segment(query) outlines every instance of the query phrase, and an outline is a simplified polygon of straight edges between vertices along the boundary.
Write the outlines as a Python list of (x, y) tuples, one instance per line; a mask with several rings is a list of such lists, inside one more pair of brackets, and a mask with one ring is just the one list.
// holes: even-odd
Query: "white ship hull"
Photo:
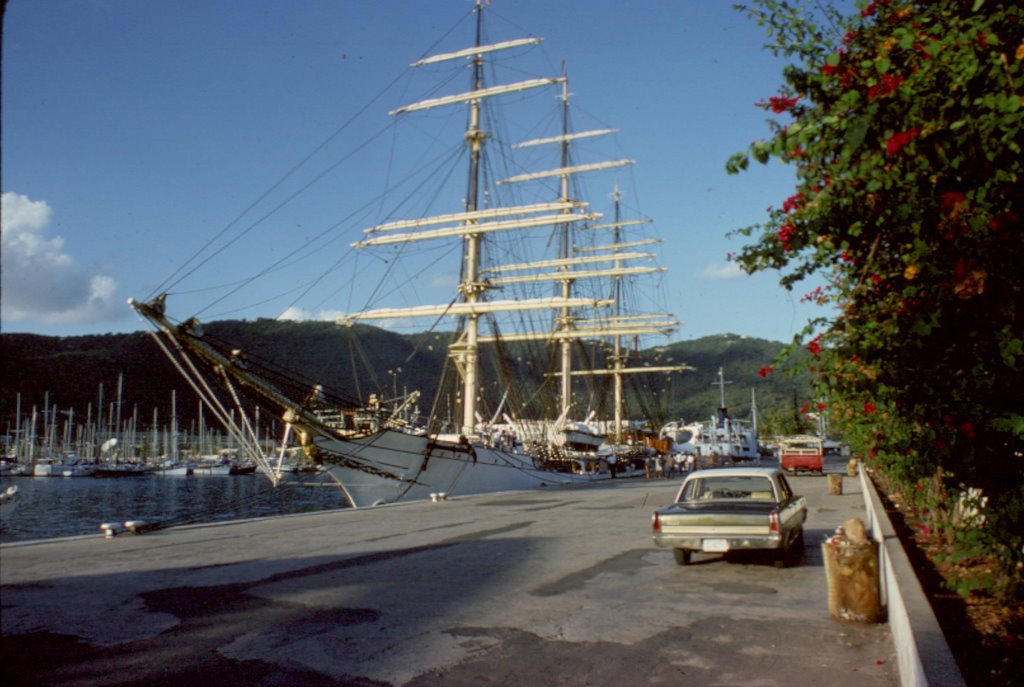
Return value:
[(317, 437), (314, 442), (320, 451), (325, 468), (344, 490), (353, 506), (363, 507), (414, 499), (427, 499), (433, 494), (445, 493), (449, 496), (578, 484), (594, 480), (593, 476), (570, 474), (536, 467), (529, 456), (476, 445), (437, 441), (425, 436), (386, 430), (369, 436), (351, 440)]

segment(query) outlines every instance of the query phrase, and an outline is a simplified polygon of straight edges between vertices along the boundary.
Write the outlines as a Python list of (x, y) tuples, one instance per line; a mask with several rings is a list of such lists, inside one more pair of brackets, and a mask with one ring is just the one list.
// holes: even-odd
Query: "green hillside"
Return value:
[[(155, 408), (162, 424), (170, 417), (172, 391), (176, 392), (179, 417), (184, 424), (197, 417), (197, 398), (146, 332), (132, 334), (56, 338), (23, 334), (2, 334), (0, 414), (6, 432), (13, 429), (18, 394), (23, 418), (30, 414), (34, 405), (40, 414), (45, 404), (74, 410), (76, 422), (96, 417), (101, 403), (108, 418), (116, 412), (118, 379), (122, 377), (121, 418), (137, 413), (140, 426), (149, 426)], [(389, 398), (397, 391), (419, 389), (423, 394), (422, 410), (427, 410), (437, 389), (438, 373), (445, 365), (448, 332), (404, 336), (366, 325), (346, 328), (327, 323), (302, 323), (259, 320), (254, 322), (226, 321), (204, 324), (206, 340), (229, 342), (252, 358), (274, 364), (298, 380), (296, 391), (322, 384), (339, 399), (358, 404), (372, 393)], [(776, 372), (762, 379), (757, 370), (771, 362), (782, 347), (781, 343), (726, 334), (631, 353), (630, 367), (687, 364), (697, 369), (683, 374), (644, 374), (631, 376), (626, 390), (632, 419), (641, 413), (657, 425), (670, 419), (700, 420), (712, 414), (719, 403), (718, 369), (723, 367), (726, 380), (726, 403), (735, 417), (749, 417), (753, 389), (762, 423), (772, 417), (793, 417), (794, 391), (800, 406), (807, 402), (807, 381)], [(543, 386), (545, 362), (534, 350), (502, 350), (505, 372), (520, 396), (536, 395)], [(610, 379), (606, 377), (590, 389), (590, 407), (602, 414), (609, 413)], [(491, 408), (496, 407), (503, 389), (491, 389)]]

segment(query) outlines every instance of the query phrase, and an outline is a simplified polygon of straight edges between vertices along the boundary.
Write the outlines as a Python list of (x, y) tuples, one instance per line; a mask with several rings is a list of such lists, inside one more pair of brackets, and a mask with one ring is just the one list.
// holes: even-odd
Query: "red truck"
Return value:
[(799, 471), (823, 472), (823, 465), (824, 447), (823, 440), (818, 437), (809, 435), (790, 437), (780, 441), (780, 468), (794, 474)]

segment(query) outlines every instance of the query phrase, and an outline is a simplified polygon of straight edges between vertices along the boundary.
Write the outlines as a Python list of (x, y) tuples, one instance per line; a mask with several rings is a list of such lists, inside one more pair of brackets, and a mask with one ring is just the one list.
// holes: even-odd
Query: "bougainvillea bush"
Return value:
[(832, 314), (812, 322), (794, 344), (805, 347), (833, 426), (921, 512), (928, 513), (953, 565), (980, 556), (998, 563), (995, 571), (961, 583), (960, 592), (1014, 593), (1020, 577), (1024, 538), (1024, 194), (1024, 9), (1019, 2), (937, 0), (926, 2), (877, 1), (858, 5), (859, 12), (847, 17), (818, 1), (805, 7), (777, 0), (762, 0), (744, 9), (769, 30), (773, 51), (789, 59), (779, 91), (758, 104), (769, 113), (769, 136), (728, 160), (732, 173), (746, 168), (751, 158), (794, 165), (798, 185), (761, 224), (734, 232), (749, 239), (734, 259), (747, 271), (779, 270), (783, 286), (798, 289), (812, 275), (828, 284), (804, 296), (829, 307)]

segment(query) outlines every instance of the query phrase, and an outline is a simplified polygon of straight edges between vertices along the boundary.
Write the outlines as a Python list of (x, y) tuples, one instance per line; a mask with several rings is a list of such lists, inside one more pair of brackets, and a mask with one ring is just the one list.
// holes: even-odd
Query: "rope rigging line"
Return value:
[[(330, 135), (297, 163), (232, 220), (151, 292), (147, 300), (168, 289), (193, 273), (213, 257), (221, 252), (235, 240), (230, 242), (198, 264), (175, 281), (175, 277), (233, 227), (247, 214), (305, 165), (317, 154), (327, 146), (375, 103), (410, 71), (406, 68)], [(252, 224), (242, 232), (239, 238), (253, 229), (256, 224)], [(356, 149), (342, 160), (346, 159), (367, 144)], [(373, 140), (388, 127), (384, 128), (369, 140)], [(321, 178), (323, 174), (314, 179), (314, 183)], [(328, 169), (335, 168), (340, 161)], [(287, 198), (286, 202), (290, 202), (293, 197)], [(306, 190), (308, 185), (300, 190)], [(273, 212), (282, 207), (278, 206)]]

